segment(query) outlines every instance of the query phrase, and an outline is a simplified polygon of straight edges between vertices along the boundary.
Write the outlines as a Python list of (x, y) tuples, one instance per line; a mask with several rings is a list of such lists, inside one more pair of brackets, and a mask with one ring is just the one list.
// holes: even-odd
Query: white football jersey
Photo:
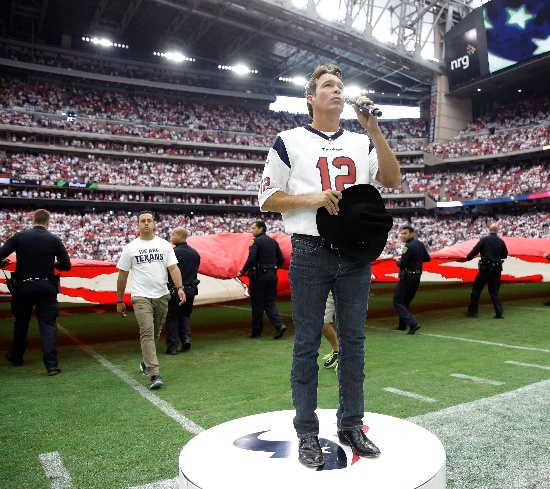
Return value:
[[(368, 136), (341, 129), (330, 137), (308, 125), (281, 132), (270, 149), (267, 158), (258, 195), (261, 209), (268, 197), (280, 190), (291, 195), (319, 193), (329, 189), (341, 191), (353, 185), (370, 183), (377, 184), (378, 162), (376, 151)], [(319, 236), (316, 223), (317, 209), (303, 208), (282, 214), (286, 232), (290, 234), (296, 233)]]

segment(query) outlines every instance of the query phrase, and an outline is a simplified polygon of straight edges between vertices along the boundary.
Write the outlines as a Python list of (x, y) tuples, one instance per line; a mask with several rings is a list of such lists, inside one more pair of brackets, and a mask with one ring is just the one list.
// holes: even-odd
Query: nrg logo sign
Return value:
[(466, 70), (469, 66), (469, 56), (473, 55), (476, 50), (476, 48), (470, 44), (467, 45), (466, 52), (467, 54), (463, 56), (451, 61), (450, 66), (451, 70), (457, 69), (461, 67)]

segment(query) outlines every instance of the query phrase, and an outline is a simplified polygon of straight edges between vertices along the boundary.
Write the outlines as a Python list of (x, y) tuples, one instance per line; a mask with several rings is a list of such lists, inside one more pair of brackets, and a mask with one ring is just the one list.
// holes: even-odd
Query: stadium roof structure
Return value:
[[(429, 96), (434, 73), (443, 72), (437, 60), (423, 60), (422, 51), (430, 50), (434, 54), (434, 41), (472, 10), (474, 0), (247, 0), (11, 0), (0, 7), (2, 36), (33, 43), (72, 47), (84, 36), (104, 37), (129, 46), (123, 57), (149, 58), (154, 51), (177, 50), (197, 60), (195, 66), (212, 67), (242, 63), (258, 71), (258, 77), (275, 81), (281, 78), (306, 77), (317, 65), (327, 62), (336, 63), (344, 69), (347, 82), (380, 94), (407, 99), (416, 104)], [(336, 14), (332, 19), (326, 18), (327, 5), (331, 5)], [(387, 40), (380, 40), (383, 34)]]
[[(177, 51), (195, 60), (188, 70), (198, 73), (219, 75), (219, 66), (243, 64), (258, 72), (253, 75), (275, 95), (301, 96), (304, 86), (278, 81), (282, 79), (306, 78), (317, 65), (328, 62), (337, 63), (344, 71), (346, 84), (373, 91), (380, 103), (415, 106), (428, 102), (434, 76), (445, 72), (444, 61), (429, 56), (443, 57), (443, 34), (488, 0), (13, 0), (0, 3), (0, 37), (43, 45), (108, 53), (103, 47), (83, 46), (82, 37), (108, 38), (129, 48), (108, 51), (109, 55), (142, 61), (165, 62), (153, 57), (153, 52)], [(450, 95), (475, 98), (481, 89), (495, 100), (508, 100), (523, 89), (522, 98), (544, 93), (550, 69), (547, 56), (496, 77), (477, 81)], [(327, 18), (327, 9), (331, 10), (332, 16)]]

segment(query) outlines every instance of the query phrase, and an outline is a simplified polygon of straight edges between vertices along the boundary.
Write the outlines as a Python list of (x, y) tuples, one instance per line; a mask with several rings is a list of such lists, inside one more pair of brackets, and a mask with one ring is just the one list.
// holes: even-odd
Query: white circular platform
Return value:
[(320, 425), (319, 437), (325, 456), (325, 466), (318, 469), (303, 467), (298, 460), (298, 442), (293, 425), (294, 410), (269, 412), (236, 419), (211, 428), (197, 435), (182, 449), (179, 459), (179, 489), (267, 489), (325, 487), (363, 487), (371, 489), (446, 489), (446, 456), (444, 448), (437, 437), (422, 427), (398, 418), (367, 412), (363, 418), (368, 437), (381, 449), (381, 456), (374, 458), (361, 458), (354, 455), (349, 447), (340, 445), (336, 433), (336, 410), (317, 409)]

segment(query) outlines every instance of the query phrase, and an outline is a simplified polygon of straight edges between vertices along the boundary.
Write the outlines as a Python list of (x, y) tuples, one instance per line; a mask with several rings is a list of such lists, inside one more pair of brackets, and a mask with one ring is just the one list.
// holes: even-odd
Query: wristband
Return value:
[(182, 289), (183, 291), (184, 287), (185, 286), (177, 286), (176, 289)]
[(124, 301), (117, 301), (117, 304), (124, 304)]

